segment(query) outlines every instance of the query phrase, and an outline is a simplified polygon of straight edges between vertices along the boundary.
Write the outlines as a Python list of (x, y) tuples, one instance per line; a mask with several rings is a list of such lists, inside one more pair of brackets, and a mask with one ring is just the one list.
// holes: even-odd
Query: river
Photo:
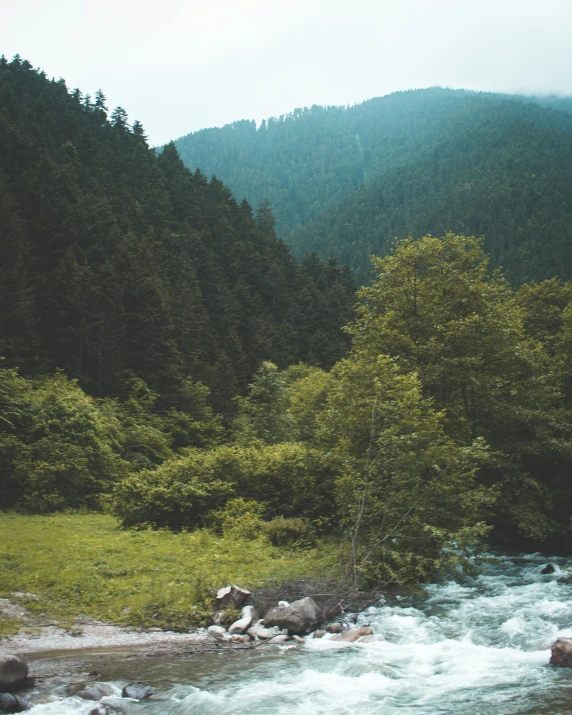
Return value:
[[(476, 577), (430, 585), (423, 597), (400, 597), (372, 608), (359, 619), (387, 639), (382, 642), (346, 645), (325, 640), (309, 640), (299, 647), (263, 647), (244, 654), (209, 654), (151, 659), (126, 659), (116, 654), (91, 654), (84, 657), (86, 671), (96, 666), (103, 679), (119, 687), (132, 680), (141, 680), (156, 687), (158, 700), (139, 703), (110, 698), (108, 702), (122, 705), (126, 713), (146, 715), (329, 714), (433, 715), (445, 713), (459, 715), (568, 714), (572, 712), (572, 670), (549, 667), (550, 645), (558, 635), (572, 637), (572, 579), (567, 578), (568, 559), (535, 555), (499, 556)], [(33, 715), (86, 715), (95, 706), (73, 697), (33, 707)], [(557, 567), (553, 575), (539, 573), (548, 560)]]

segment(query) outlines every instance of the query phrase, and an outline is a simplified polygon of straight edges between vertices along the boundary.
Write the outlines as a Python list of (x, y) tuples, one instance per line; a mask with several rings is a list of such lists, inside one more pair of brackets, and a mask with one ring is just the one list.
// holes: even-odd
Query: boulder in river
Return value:
[(310, 596), (293, 602), (288, 607), (277, 607), (272, 609), (267, 612), (264, 618), (264, 626), (269, 627), (276, 626), (280, 629), (286, 628), (291, 635), (305, 635), (315, 630), (319, 624), (321, 617), (320, 608)]
[(556, 640), (552, 646), (552, 651), (550, 660), (550, 664), (563, 667), (572, 667), (572, 638), (561, 637)]
[(0, 658), (0, 688), (10, 690), (17, 687), (28, 679), (28, 665), (23, 659), (15, 655), (7, 655)]
[(331, 640), (334, 641), (348, 642), (349, 643), (357, 641), (360, 637), (373, 635), (373, 630), (368, 627), (360, 627), (356, 628), (350, 629), (342, 633), (334, 635)]
[(242, 608), (250, 602), (252, 596), (251, 592), (238, 586), (233, 584), (233, 585), (224, 587), (218, 590), (215, 599), (215, 606), (217, 610), (223, 610), (229, 606), (233, 606), (237, 608)]
[(338, 622), (334, 622), (327, 625), (325, 630), (330, 633), (335, 634), (341, 633), (344, 629), (343, 625), (342, 624)]
[(125, 715), (124, 710), (117, 706), (113, 705), (100, 703), (96, 707), (89, 711), (88, 715)]
[(106, 683), (89, 683), (87, 684), (83, 683), (72, 687), (69, 692), (69, 696), (75, 696), (87, 700), (97, 701), (102, 699), (104, 697), (114, 695), (115, 691), (111, 686)]
[(19, 697), (19, 696), (8, 693), (0, 693), (0, 713), (5, 713), (10, 714), (23, 712), (31, 708), (31, 704)]
[(124, 687), (122, 691), (122, 697), (135, 699), (138, 700), (144, 700), (151, 697), (155, 692), (154, 688), (143, 683), (139, 682), (133, 682)]
[(541, 569), (540, 573), (544, 575), (549, 574), (551, 574), (555, 572), (555, 567), (551, 564), (549, 563)]

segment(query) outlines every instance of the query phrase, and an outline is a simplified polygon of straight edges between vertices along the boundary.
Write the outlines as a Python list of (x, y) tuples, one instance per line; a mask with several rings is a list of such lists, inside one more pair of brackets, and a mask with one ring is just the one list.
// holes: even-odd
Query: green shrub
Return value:
[(34, 511), (51, 511), (68, 507), (96, 506), (98, 494), (109, 489), (111, 484), (126, 474), (128, 465), (121, 457), (121, 438), (119, 422), (114, 414), (100, 411), (96, 400), (86, 395), (76, 383), (60, 373), (51, 376), (27, 380), (19, 376), (15, 370), (0, 370), (0, 401), (3, 406), (0, 422), (0, 478), (4, 486), (3, 505)]
[(265, 517), (305, 517), (320, 525), (327, 525), (334, 515), (335, 504), (332, 495), (336, 479), (340, 472), (340, 463), (338, 458), (298, 443), (284, 443), (270, 446), (257, 443), (246, 446), (232, 445), (206, 451), (188, 450), (186, 456), (168, 461), (153, 471), (148, 470), (128, 477), (115, 487), (111, 502), (112, 511), (122, 519), (124, 525), (146, 524), (158, 528), (194, 528), (208, 523), (208, 512), (223, 507), (230, 498), (254, 501), (265, 504)]
[(273, 546), (285, 546), (301, 548), (312, 548), (316, 543), (316, 538), (315, 531), (311, 523), (308, 519), (300, 518), (290, 518), (278, 517), (264, 524), (263, 531)]
[(232, 485), (218, 480), (204, 480), (197, 474), (188, 474), (186, 479), (178, 479), (180, 467), (179, 460), (173, 460), (156, 470), (146, 470), (125, 479), (115, 486), (110, 500), (112, 511), (121, 518), (123, 526), (131, 527), (135, 526), (156, 528), (183, 529), (193, 529), (201, 525), (204, 517), (207, 512), (221, 507), (233, 494)]
[(258, 537), (262, 531), (264, 523), (262, 519), (265, 510), (265, 506), (256, 501), (238, 498), (229, 500), (223, 508), (211, 511), (206, 517), (206, 524), (218, 533), (229, 536), (236, 534), (242, 538), (251, 539)]

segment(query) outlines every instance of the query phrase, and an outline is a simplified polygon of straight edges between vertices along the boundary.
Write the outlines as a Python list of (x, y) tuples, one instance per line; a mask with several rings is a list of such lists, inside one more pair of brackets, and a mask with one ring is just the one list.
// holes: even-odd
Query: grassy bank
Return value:
[[(213, 590), (233, 581), (253, 590), (267, 582), (323, 575), (333, 568), (336, 560), (336, 549), (325, 546), (303, 551), (275, 548), (264, 539), (248, 540), (233, 537), (218, 537), (209, 532), (175, 533), (164, 531), (132, 531), (119, 529), (116, 518), (104, 514), (87, 513), (40, 516), (0, 514), (0, 597), (6, 597), (23, 605), (40, 620), (53, 618), (69, 624), (84, 616), (124, 625), (151, 626), (186, 629), (203, 625), (209, 621)], [(4, 632), (11, 631), (20, 624), (13, 621), (4, 623)], [(29, 595), (14, 598), (14, 591)]]

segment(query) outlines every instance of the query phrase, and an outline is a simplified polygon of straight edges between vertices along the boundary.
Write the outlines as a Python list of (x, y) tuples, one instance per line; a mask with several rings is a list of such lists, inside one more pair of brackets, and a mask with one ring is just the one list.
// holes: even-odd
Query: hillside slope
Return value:
[(282, 367), (301, 359), (324, 365), (332, 364), (344, 351), (348, 340), (340, 329), (352, 316), (353, 286), (347, 271), (310, 257), (300, 266), (275, 234), (272, 213), (264, 206), (255, 215), (246, 201), (239, 204), (220, 181), (187, 171), (171, 144), (159, 157), (148, 145), (140, 123), (129, 124), (124, 110), (107, 111), (103, 95), (83, 97), (78, 89), (70, 93), (62, 80), (52, 81), (17, 56), (13, 61), (0, 59), (0, 355), (7, 359), (3, 366), (18, 366), (26, 373), (45, 373), (61, 368), (94, 396), (125, 395), (138, 377), (160, 395), (163, 407), (179, 404), (188, 377), (210, 386), (215, 407), (230, 410), (232, 397), (245, 389), (260, 361), (271, 359)]
[(493, 117), (475, 120), (472, 127), (452, 140), (443, 142), (424, 159), (386, 172), (344, 197), (335, 208), (324, 212), (314, 223), (291, 234), (290, 243), (295, 251), (314, 250), (323, 255), (333, 254), (353, 266), (359, 281), (368, 281), (370, 254), (385, 255), (396, 238), (412, 234), (415, 238), (429, 233), (440, 235), (449, 230), (466, 234), (483, 235), (494, 266), (502, 267), (513, 284), (556, 276), (565, 279), (572, 278), (572, 116), (528, 107), (526, 113), (516, 104), (496, 111)]
[[(572, 132), (571, 98), (548, 97), (531, 98), (435, 88), (393, 94), (352, 107), (312, 107), (264, 123), (257, 129), (253, 122), (240, 122), (218, 129), (208, 129), (181, 138), (176, 143), (186, 164), (226, 180), (238, 196), (244, 196), (255, 205), (267, 198), (275, 208), (278, 230), (298, 254), (314, 249), (322, 256), (333, 254), (353, 266), (360, 281), (369, 277), (368, 253), (386, 253), (394, 236), (448, 230), (484, 233), (495, 264), (505, 266), (511, 278), (517, 282), (551, 275), (572, 276), (565, 235), (570, 209), (567, 168), (572, 158), (567, 137)], [(551, 257), (544, 255), (547, 244), (554, 253)]]

